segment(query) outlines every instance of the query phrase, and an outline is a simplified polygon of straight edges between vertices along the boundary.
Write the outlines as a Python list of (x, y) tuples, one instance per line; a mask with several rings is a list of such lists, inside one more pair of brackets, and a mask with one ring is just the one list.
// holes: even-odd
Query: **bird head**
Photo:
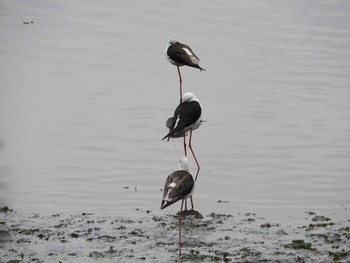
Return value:
[(197, 97), (193, 94), (195, 93), (189, 92), (185, 93), (182, 97), (182, 101), (184, 102), (197, 101), (198, 101)]
[(179, 42), (175, 39), (176, 38), (171, 37), (169, 39), (169, 45), (175, 44)]
[(182, 170), (186, 171), (190, 173), (191, 170), (189, 161), (187, 157), (185, 156), (183, 157), (181, 157), (179, 161), (179, 169), (177, 170)]

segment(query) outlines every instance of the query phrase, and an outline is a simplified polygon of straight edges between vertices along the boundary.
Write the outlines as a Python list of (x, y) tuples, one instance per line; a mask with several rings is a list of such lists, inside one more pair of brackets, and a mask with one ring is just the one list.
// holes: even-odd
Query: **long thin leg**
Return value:
[(185, 133), (183, 137), (183, 141), (184, 151), (185, 157), (187, 157), (187, 153), (186, 140), (186, 135)]
[(191, 151), (197, 165), (197, 169), (198, 167), (195, 179), (196, 182), (197, 178), (197, 177), (199, 173), (200, 167), (196, 157), (192, 148), (192, 130), (191, 128), (189, 142), (189, 147)]
[(193, 211), (194, 209), (194, 208), (192, 196), (190, 198), (192, 209)]
[(180, 104), (182, 101), (182, 79), (179, 67), (178, 65), (177, 68), (179, 77), (180, 87)]
[(181, 256), (181, 227), (182, 211), (183, 207), (184, 199), (182, 199), (181, 207), (179, 215), (179, 256)]
[[(180, 87), (180, 103), (182, 103), (182, 79), (179, 67), (178, 65), (177, 68), (179, 77)], [(187, 158), (186, 140), (186, 134), (184, 134), (184, 153)]]
[[(191, 195), (190, 199), (192, 210), (194, 210), (194, 208), (192, 196)], [(185, 199), (185, 211), (189, 210), (187, 208), (187, 199)]]
[(195, 182), (196, 182), (199, 172), (200, 168), (198, 168), (196, 174), (195, 178)]

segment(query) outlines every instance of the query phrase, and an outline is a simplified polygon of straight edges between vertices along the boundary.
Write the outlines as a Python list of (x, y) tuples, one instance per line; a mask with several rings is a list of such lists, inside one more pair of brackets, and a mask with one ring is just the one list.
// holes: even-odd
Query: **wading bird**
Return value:
[(175, 39), (174, 38), (170, 38), (166, 50), (165, 55), (169, 62), (177, 67), (179, 77), (180, 87), (180, 101), (181, 103), (182, 95), (182, 79), (179, 67), (185, 65), (191, 67), (197, 68), (201, 71), (205, 71), (206, 70), (199, 66), (199, 64), (200, 60), (189, 46), (185, 44), (183, 44), (179, 42)]
[(191, 200), (192, 208), (193, 210), (193, 205), (192, 196), (195, 187), (195, 183), (191, 174), (190, 173), (190, 166), (187, 157), (181, 157), (179, 164), (179, 169), (168, 176), (165, 182), (163, 196), (161, 203), (161, 210), (175, 203), (180, 200), (182, 200), (181, 205), (180, 211), (178, 215), (179, 221), (179, 256), (181, 256), (181, 224), (183, 205), (184, 201), (188, 198), (192, 199)]
[(190, 132), (189, 143), (188, 145), (191, 151), (197, 166), (197, 171), (195, 179), (196, 181), (200, 168), (198, 161), (192, 148), (192, 131), (198, 128), (201, 124), (203, 122), (202, 117), (202, 108), (200, 103), (197, 97), (191, 92), (186, 92), (182, 97), (182, 101), (177, 107), (174, 113), (173, 117), (171, 117), (167, 120), (166, 125), (169, 129), (168, 135), (164, 136), (162, 140), (166, 139), (175, 138), (184, 137), (184, 153), (186, 157), (187, 155), (186, 136), (188, 132)]

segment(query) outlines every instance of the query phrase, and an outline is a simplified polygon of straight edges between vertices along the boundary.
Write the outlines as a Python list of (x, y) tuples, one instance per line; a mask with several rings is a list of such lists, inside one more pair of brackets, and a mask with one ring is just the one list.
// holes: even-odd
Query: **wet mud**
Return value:
[(121, 217), (83, 213), (73, 215), (57, 214), (49, 215), (29, 214), (23, 214), (4, 207), (0, 213), (0, 261), (6, 263), (29, 262), (163, 262), (350, 262), (350, 221), (334, 221), (330, 218), (311, 212), (305, 212), (305, 217), (301, 220), (289, 220), (289, 222), (272, 222), (254, 213), (239, 214), (234, 215), (211, 213), (207, 215), (202, 215), (196, 211), (189, 211), (184, 214), (182, 233), (183, 234), (182, 257), (178, 257), (178, 221), (176, 215), (160, 215), (148, 210), (136, 209), (139, 216), (135, 218)]

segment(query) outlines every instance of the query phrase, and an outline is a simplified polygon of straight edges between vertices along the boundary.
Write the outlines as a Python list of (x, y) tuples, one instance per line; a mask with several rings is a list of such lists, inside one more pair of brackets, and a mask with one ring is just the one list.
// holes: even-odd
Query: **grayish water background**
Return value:
[[(178, 82), (176, 68), (168, 63), (163, 56), (168, 37), (172, 36), (190, 45), (201, 59), (201, 64), (207, 71), (203, 72), (190, 68), (182, 68), (184, 91), (193, 91), (203, 104), (206, 122), (194, 133), (193, 144), (202, 168), (195, 194), (195, 206), (200, 213), (250, 211), (273, 217), (285, 217), (311, 210), (337, 214), (340, 218), (349, 218), (350, 179), (350, 1), (344, 1), (165, 1), (80, 1), (0, 1), (0, 203), (24, 212), (99, 212), (119, 215), (132, 214), (136, 207), (158, 212), (164, 180), (169, 173), (176, 169), (183, 150), (181, 140), (160, 141), (166, 133), (165, 122), (178, 104)], [(179, 209), (177, 204), (166, 211), (173, 214)], [(229, 203), (218, 203), (219, 199)]]

